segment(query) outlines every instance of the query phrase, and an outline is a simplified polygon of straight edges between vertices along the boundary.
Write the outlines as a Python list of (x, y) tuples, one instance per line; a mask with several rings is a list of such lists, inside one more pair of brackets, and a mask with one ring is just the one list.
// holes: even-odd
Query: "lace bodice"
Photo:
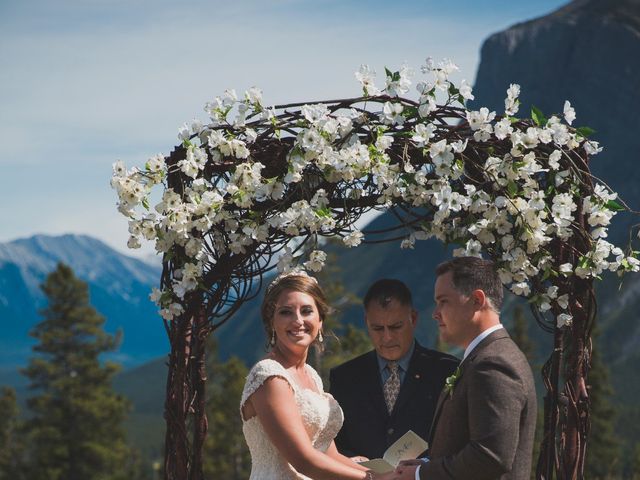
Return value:
[[(325, 452), (337, 434), (343, 423), (343, 413), (336, 400), (329, 394), (323, 391), (322, 381), (316, 371), (311, 366), (306, 365), (307, 371), (316, 383), (319, 393), (297, 385), (294, 379), (281, 364), (274, 360), (266, 359), (257, 363), (249, 373), (243, 391), (240, 406), (241, 410), (248, 398), (269, 378), (275, 376), (283, 378), (290, 384), (306, 430), (314, 447), (321, 451)], [(248, 420), (243, 420), (243, 432), (251, 454), (252, 466), (250, 480), (269, 480), (306, 479), (307, 477), (297, 472), (284, 458), (271, 442), (256, 415)]]

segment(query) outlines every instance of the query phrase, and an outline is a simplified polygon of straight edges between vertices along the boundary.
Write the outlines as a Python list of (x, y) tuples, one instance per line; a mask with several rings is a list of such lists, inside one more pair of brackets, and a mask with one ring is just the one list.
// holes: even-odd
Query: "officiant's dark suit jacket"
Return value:
[(430, 436), (430, 461), (420, 467), (421, 478), (427, 480), (459, 480), (463, 479), (484, 480), (526, 480), (530, 478), (531, 460), (537, 408), (533, 375), (525, 357), (503, 328), (484, 338), (460, 365), (461, 373), (451, 395), (443, 390), (439, 399)]
[(371, 458), (381, 458), (388, 447), (410, 429), (424, 439), (427, 437), (439, 394), (446, 378), (454, 372), (459, 362), (456, 357), (422, 347), (416, 342), (414, 351), (393, 410), (389, 415), (384, 399), (377, 357), (375, 350), (369, 352), (332, 369), (330, 373), (330, 392), (342, 407), (345, 419), (343, 426), (335, 440), (338, 450), (346, 456), (361, 455)]

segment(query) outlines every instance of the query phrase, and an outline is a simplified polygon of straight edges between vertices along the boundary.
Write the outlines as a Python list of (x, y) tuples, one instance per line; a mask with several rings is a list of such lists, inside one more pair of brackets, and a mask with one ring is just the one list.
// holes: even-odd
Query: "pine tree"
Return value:
[(620, 445), (618, 439), (614, 433), (614, 428), (616, 413), (610, 401), (613, 394), (613, 389), (610, 383), (608, 369), (601, 359), (597, 346), (598, 334), (595, 330), (592, 336), (594, 344), (591, 360), (591, 368), (588, 375), (588, 389), (590, 401), (590, 432), (588, 440), (584, 476), (589, 479), (600, 480), (619, 478), (619, 472), (621, 461)]
[(203, 469), (205, 478), (212, 479), (244, 480), (250, 476), (251, 461), (248, 449), (242, 433), (242, 422), (239, 412), (239, 405), (244, 384), (248, 371), (242, 361), (236, 357), (231, 357), (226, 363), (220, 363), (218, 359), (216, 343), (212, 335), (207, 343), (207, 373), (212, 382), (207, 383), (208, 397), (206, 409), (209, 429), (203, 450)]
[(22, 474), (23, 466), (21, 461), (22, 459), (23, 445), (21, 437), (18, 416), (19, 411), (16, 400), (16, 395), (14, 390), (8, 387), (3, 387), (0, 391), (0, 480), (15, 480), (24, 478)]
[(126, 400), (114, 393), (111, 387), (112, 378), (119, 368), (113, 363), (100, 361), (100, 355), (115, 350), (119, 340), (103, 331), (104, 320), (90, 304), (87, 284), (78, 279), (67, 265), (59, 264), (56, 270), (49, 275), (41, 287), (47, 298), (48, 306), (40, 312), (44, 318), (30, 333), (39, 342), (33, 348), (35, 353), (24, 373), (31, 381), (30, 387), (35, 394), (27, 401), (32, 414), (26, 426), (29, 437), (29, 479), (34, 480), (121, 480), (133, 478), (135, 467), (128, 462), (129, 453), (122, 424), (128, 408)]

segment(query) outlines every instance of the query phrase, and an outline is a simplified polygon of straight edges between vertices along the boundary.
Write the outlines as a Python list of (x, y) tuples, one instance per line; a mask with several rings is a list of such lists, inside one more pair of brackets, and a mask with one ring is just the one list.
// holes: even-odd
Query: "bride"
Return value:
[(262, 305), (262, 319), (270, 341), (271, 351), (251, 369), (245, 384), (240, 406), (243, 423), (243, 432), (251, 454), (252, 466), (250, 480), (321, 479), (333, 480), (386, 479), (387, 475), (377, 475), (339, 453), (333, 441), (343, 422), (342, 410), (334, 398), (323, 390), (322, 382), (316, 371), (306, 363), (309, 348), (315, 341), (322, 343), (322, 323), (329, 309), (325, 295), (314, 278), (300, 270), (279, 275), (268, 287)]

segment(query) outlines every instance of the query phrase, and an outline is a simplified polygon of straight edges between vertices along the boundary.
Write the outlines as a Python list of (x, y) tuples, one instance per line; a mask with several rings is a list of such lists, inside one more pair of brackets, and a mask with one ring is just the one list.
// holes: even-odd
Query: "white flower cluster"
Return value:
[[(200, 287), (202, 277), (220, 255), (243, 255), (251, 244), (269, 242), (274, 234), (291, 238), (307, 235), (340, 234), (346, 246), (355, 247), (363, 241), (363, 233), (348, 226), (337, 226), (337, 210), (331, 207), (331, 188), (326, 185), (341, 185), (349, 200), (355, 201), (374, 192), (380, 208), (401, 204), (427, 210), (431, 217), (402, 241), (402, 248), (413, 248), (416, 241), (433, 237), (462, 246), (453, 254), (478, 256), (486, 252), (497, 262), (502, 282), (516, 294), (526, 296), (543, 311), (563, 312), (556, 318), (559, 326), (571, 324), (568, 294), (560, 287), (566, 277), (596, 278), (604, 271), (637, 271), (640, 267), (633, 251), (630, 255), (606, 241), (609, 222), (620, 207), (614, 194), (600, 184), (591, 189), (576, 161), (583, 151), (592, 155), (601, 151), (596, 142), (587, 140), (585, 132), (571, 127), (576, 112), (566, 101), (562, 118), (554, 115), (546, 119), (536, 110), (530, 122), (518, 118), (520, 86), (513, 84), (507, 90), (504, 115), (485, 109), (469, 110), (464, 103), (474, 98), (471, 87), (464, 81), (456, 88), (448, 78), (458, 68), (448, 60), (436, 63), (429, 58), (421, 69), (426, 79), (417, 83), (418, 100), (402, 98), (411, 88), (413, 72), (405, 66), (397, 72), (386, 71), (384, 88), (375, 87), (375, 72), (364, 64), (356, 74), (365, 95), (361, 100), (368, 108), (327, 103), (300, 105), (298, 110), (263, 107), (261, 90), (251, 88), (240, 99), (233, 89), (204, 106), (211, 119), (207, 126), (196, 120), (183, 124), (178, 133), (184, 154), (170, 166), (161, 154), (150, 158), (143, 169), (127, 169), (120, 161), (115, 164), (111, 183), (119, 195), (118, 210), (129, 218), (130, 248), (139, 248), (141, 238), (155, 242), (157, 252), (170, 255), (177, 268), (170, 285), (152, 294), (167, 321), (183, 313), (188, 294)], [(575, 264), (557, 265), (552, 245), (555, 239), (565, 243), (584, 231), (591, 247)], [(266, 164), (270, 161), (260, 154), (269, 140), (287, 148), (277, 169)], [(306, 269), (319, 272), (325, 264), (326, 253), (314, 249), (303, 264)], [(278, 270), (289, 271), (299, 261), (288, 248), (278, 259)], [(156, 205), (149, 204), (155, 186), (165, 189)], [(291, 200), (291, 192), (308, 191), (308, 195)], [(445, 103), (436, 105), (436, 95), (447, 94)], [(585, 217), (588, 226), (582, 227), (578, 215)], [(379, 105), (380, 111), (371, 111), (370, 105)], [(466, 130), (455, 125), (463, 119)]]

